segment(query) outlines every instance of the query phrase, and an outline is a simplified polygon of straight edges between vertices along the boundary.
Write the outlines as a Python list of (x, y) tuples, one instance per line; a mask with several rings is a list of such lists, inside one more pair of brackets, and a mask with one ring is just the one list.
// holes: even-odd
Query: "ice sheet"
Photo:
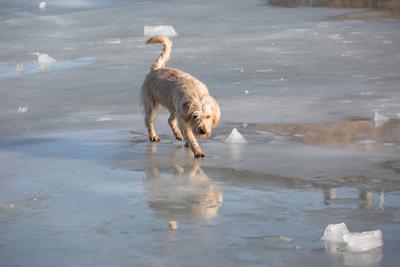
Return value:
[[(58, 0), (47, 1), (46, 12), (38, 9), (39, 1), (1, 0), (0, 7), (0, 265), (9, 266), (193, 266), (353, 266), (358, 265), (397, 266), (400, 240), (398, 235), (400, 129), (399, 113), (400, 25), (398, 20), (364, 21), (331, 21), (326, 17), (342, 14), (348, 10), (327, 8), (274, 8), (258, 0), (185, 1), (85, 0), (74, 1)], [(159, 47), (145, 48), (144, 26), (171, 25), (180, 33), (174, 41), (171, 58), (167, 65), (189, 72), (204, 82), (221, 107), (222, 119), (209, 140), (197, 139), (207, 156), (204, 160), (195, 160), (192, 153), (173, 137), (168, 122), (169, 113), (163, 108), (154, 123), (162, 142), (149, 144), (140, 103), (140, 87), (160, 51)], [(382, 229), (384, 246), (364, 252), (349, 252), (331, 245), (332, 254), (319, 239), (326, 225), (343, 221), (354, 231)], [(40, 69), (35, 57), (28, 54), (36, 51), (47, 54), (57, 61), (49, 69)], [(234, 127), (247, 139), (247, 145), (228, 145), (224, 141)], [(373, 121), (375, 109), (390, 120)], [(177, 221), (178, 231), (169, 230), (169, 221)]]

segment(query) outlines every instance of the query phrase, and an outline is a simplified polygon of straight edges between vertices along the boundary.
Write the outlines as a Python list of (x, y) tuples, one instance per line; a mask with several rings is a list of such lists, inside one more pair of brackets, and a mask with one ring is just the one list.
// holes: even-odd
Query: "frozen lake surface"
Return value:
[[(48, 1), (44, 11), (39, 8), (39, 1), (3, 0), (0, 4), (0, 266), (281, 266), (398, 266), (400, 239), (400, 20), (362, 21), (330, 21), (326, 17), (350, 12), (342, 9), (304, 8), (291, 9), (268, 6), (262, 0), (198, 1), (58, 0)], [(207, 155), (206, 160), (194, 160), (183, 144), (174, 140), (167, 123), (167, 113), (163, 110), (156, 123), (161, 139), (159, 144), (147, 143), (139, 101), (140, 86), (152, 63), (160, 52), (160, 46), (144, 46), (143, 28), (151, 25), (172, 25), (177, 32), (169, 65), (193, 74), (205, 82), (221, 106), (222, 120), (210, 139), (199, 141)], [(351, 253), (339, 244), (320, 241), (326, 226), (343, 222), (354, 232), (382, 230), (384, 246), (367, 252)], [(248, 142), (242, 144), (229, 144), (224, 141), (235, 127)], [(35, 52), (46, 54), (55, 60), (43, 68), (36, 60)], [(170, 230), (167, 222), (176, 220), (178, 229)], [(385, 119), (374, 121), (375, 111)]]

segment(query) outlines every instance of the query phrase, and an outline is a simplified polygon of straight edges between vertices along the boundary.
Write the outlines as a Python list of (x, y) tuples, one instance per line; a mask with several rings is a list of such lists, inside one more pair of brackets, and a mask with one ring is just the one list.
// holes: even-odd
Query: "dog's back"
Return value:
[(162, 52), (155, 62), (152, 64), (150, 72), (146, 77), (142, 87), (142, 100), (149, 96), (157, 102), (161, 104), (172, 112), (173, 105), (172, 101), (176, 98), (185, 98), (185, 95), (201, 98), (209, 94), (207, 87), (199, 80), (190, 74), (175, 68), (165, 67), (166, 64), (170, 57), (172, 42), (167, 36), (154, 36), (147, 40), (145, 44), (162, 44), (164, 47)]

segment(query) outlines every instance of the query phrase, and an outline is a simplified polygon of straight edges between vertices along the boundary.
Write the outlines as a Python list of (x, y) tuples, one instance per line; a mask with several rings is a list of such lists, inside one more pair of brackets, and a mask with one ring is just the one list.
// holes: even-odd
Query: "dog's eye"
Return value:
[(209, 115), (205, 117), (208, 119), (212, 117)]
[(197, 119), (199, 117), (197, 115), (193, 115), (193, 119)]

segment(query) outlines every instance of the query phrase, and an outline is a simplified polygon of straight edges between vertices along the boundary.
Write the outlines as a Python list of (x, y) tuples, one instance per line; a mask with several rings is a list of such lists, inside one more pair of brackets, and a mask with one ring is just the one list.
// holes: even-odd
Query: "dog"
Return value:
[(160, 139), (155, 130), (154, 125), (154, 120), (158, 112), (160, 106), (165, 107), (170, 113), (168, 123), (176, 139), (181, 141), (186, 140), (185, 146), (190, 148), (196, 158), (204, 158), (205, 154), (202, 150), (197, 141), (196, 136), (203, 138), (209, 138), (214, 127), (219, 123), (221, 116), (221, 112), (218, 104), (214, 98), (210, 95), (206, 85), (191, 75), (178, 69), (166, 67), (166, 63), (170, 58), (172, 43), (168, 37), (164, 36), (154, 36), (147, 40), (146, 44), (163, 44), (163, 51), (157, 59), (152, 65), (142, 85), (141, 100), (144, 108), (145, 124), (148, 130), (149, 138), (150, 142), (159, 142)]

